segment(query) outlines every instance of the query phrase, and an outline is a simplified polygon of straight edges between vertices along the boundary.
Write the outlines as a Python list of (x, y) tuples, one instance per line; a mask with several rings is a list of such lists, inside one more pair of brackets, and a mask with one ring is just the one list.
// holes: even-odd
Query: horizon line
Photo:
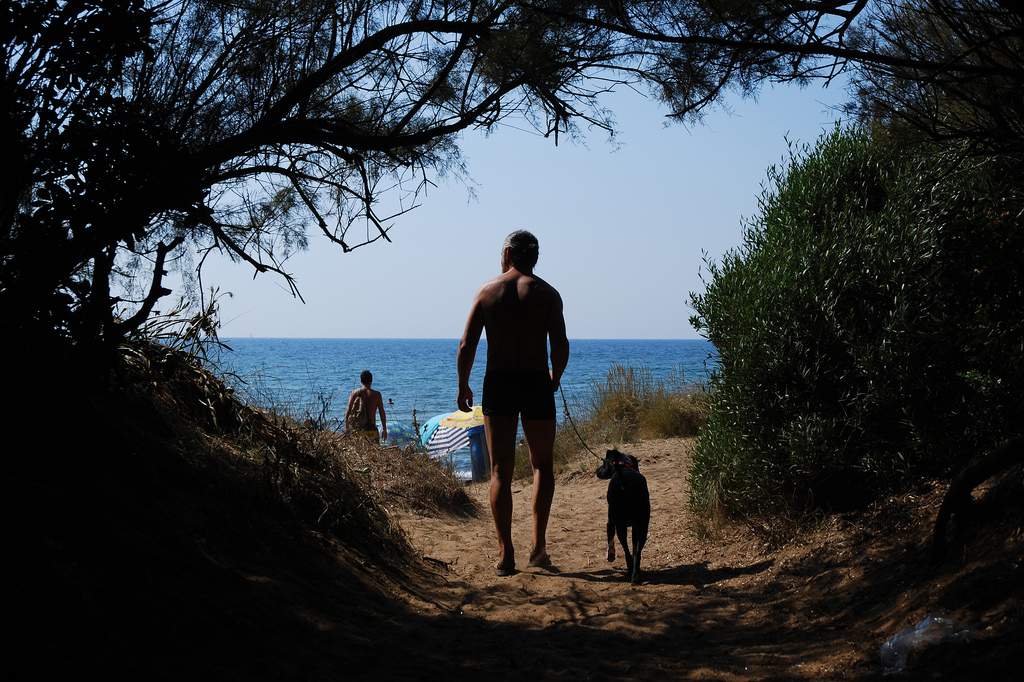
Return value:
[[(232, 335), (218, 336), (217, 338), (222, 340), (241, 339), (266, 340), (378, 340), (389, 341), (394, 340), (409, 341), (432, 340), (459, 342), (460, 337), (339, 337), (317, 336), (254, 336), (250, 334), (245, 336), (241, 335)], [(590, 337), (586, 338), (569, 338), (569, 341), (694, 341), (709, 341), (703, 337), (686, 338), (629, 338), (625, 337), (609, 338)], [(486, 341), (486, 337), (482, 336), (480, 341)]]

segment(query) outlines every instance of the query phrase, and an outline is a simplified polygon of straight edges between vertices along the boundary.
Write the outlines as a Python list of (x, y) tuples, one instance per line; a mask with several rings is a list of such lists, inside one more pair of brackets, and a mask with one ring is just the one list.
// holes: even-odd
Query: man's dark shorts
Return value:
[(482, 411), (485, 416), (520, 416), (524, 419), (555, 419), (556, 415), (555, 401), (550, 374), (546, 369), (541, 371), (521, 373), (515, 372), (489, 371), (485, 374), (483, 385)]

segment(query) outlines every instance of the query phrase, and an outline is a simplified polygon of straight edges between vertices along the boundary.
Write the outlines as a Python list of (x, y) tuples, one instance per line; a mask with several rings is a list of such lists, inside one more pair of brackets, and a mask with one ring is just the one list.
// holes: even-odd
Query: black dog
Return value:
[[(609, 514), (607, 528), (608, 547), (607, 557), (610, 562), (615, 560), (614, 535), (618, 536), (625, 556), (628, 576), (633, 584), (639, 584), (642, 551), (648, 536), (651, 510), (649, 492), (645, 477), (638, 472), (638, 458), (609, 449), (603, 465), (595, 472), (599, 479), (610, 479), (607, 496)], [(627, 539), (627, 529), (630, 525), (633, 529), (633, 551), (631, 555)]]

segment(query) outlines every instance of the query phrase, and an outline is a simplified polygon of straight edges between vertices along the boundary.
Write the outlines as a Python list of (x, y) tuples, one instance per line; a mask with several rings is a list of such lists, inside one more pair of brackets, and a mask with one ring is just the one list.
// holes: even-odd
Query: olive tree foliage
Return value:
[(1024, 249), (1024, 199), (1003, 159), (987, 158), (965, 164), (960, 146), (914, 157), (876, 142), (863, 130), (837, 130), (811, 147), (795, 149), (788, 165), (771, 169), (758, 214), (746, 227), (742, 245), (708, 267), (706, 293), (690, 295), (695, 314), (690, 322), (714, 343), (720, 354), (720, 368), (714, 377), (710, 420), (700, 437), (691, 475), (695, 507), (707, 509), (722, 504), (735, 510), (758, 513), (779, 508), (842, 505), (900, 485), (910, 476), (938, 475), (948, 467), (964, 465), (986, 448), (1017, 433), (1024, 410), (1024, 283), (1019, 257)]

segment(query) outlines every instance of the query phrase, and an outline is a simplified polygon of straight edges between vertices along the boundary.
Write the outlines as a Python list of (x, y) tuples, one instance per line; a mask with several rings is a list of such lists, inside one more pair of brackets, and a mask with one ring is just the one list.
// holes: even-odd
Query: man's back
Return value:
[(561, 299), (556, 290), (538, 277), (512, 269), (481, 286), (479, 302), (482, 308), (487, 340), (487, 369), (517, 372), (548, 369), (548, 335), (555, 341), (565, 334), (561, 313)]

